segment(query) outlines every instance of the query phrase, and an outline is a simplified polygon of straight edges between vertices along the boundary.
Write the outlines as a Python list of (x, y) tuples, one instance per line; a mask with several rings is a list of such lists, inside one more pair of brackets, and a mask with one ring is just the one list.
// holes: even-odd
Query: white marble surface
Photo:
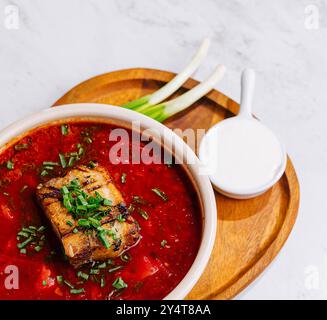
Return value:
[[(242, 67), (249, 66), (255, 68), (258, 72), (254, 112), (278, 133), (285, 143), (297, 170), (301, 185), (301, 206), (296, 226), (282, 251), (270, 267), (253, 284), (236, 298), (241, 299), (288, 299), (327, 298), (327, 198), (326, 194), (327, 168), (327, 137), (326, 130), (327, 108), (326, 80), (327, 70), (327, 1), (291, 0), (287, 1), (215, 0), (69, 0), (18, 0), (12, 1), (0, 0), (0, 75), (1, 109), (0, 128), (25, 115), (47, 107), (70, 88), (81, 81), (98, 74), (117, 69), (143, 66), (175, 71), (179, 71), (204, 36), (211, 36), (213, 43), (208, 60), (195, 77), (202, 80), (217, 63), (225, 63), (229, 73), (217, 88), (238, 101), (239, 95), (239, 78)], [(7, 5), (15, 5), (19, 8), (20, 24), (17, 30), (7, 29), (5, 9)], [(312, 30), (305, 27), (305, 8), (309, 5), (315, 5), (319, 12), (319, 28)]]

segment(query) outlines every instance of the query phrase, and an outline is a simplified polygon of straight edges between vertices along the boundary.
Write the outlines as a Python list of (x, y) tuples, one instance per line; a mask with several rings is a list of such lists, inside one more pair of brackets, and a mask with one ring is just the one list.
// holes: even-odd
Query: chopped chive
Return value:
[(161, 243), (161, 247), (165, 247), (167, 243), (167, 240), (162, 240)]
[(31, 230), (35, 231), (38, 229), (36, 227), (31, 225), (32, 226), (27, 227)]
[(78, 229), (76, 228), (74, 228), (72, 232), (75, 234), (78, 233)]
[(41, 226), (36, 230), (41, 233), (47, 228), (45, 226)]
[(21, 231), (16, 234), (19, 236), (21, 236), (27, 238), (31, 235), (30, 234), (26, 232), (22, 231)]
[(14, 149), (17, 151), (23, 150), (28, 148), (30, 146), (26, 143), (22, 144), (15, 145)]
[(22, 248), (21, 250), (20, 248), (20, 253), (22, 254), (26, 254), (27, 252), (26, 248)]
[(29, 186), (25, 185), (21, 188), (20, 193), (23, 193), (28, 187)]
[(100, 282), (100, 286), (101, 288), (105, 287), (105, 283), (106, 285), (104, 275), (102, 275)]
[(63, 282), (63, 276), (59, 275), (56, 277), (58, 284), (62, 284)]
[(46, 286), (47, 285), (47, 281), (45, 280), (43, 280), (42, 283), (43, 286)]
[(22, 230), (23, 231), (29, 233), (33, 235), (35, 235), (34, 230), (31, 230), (28, 228), (23, 227)]
[(63, 124), (62, 126), (61, 124), (61, 131), (62, 135), (66, 136), (67, 134), (68, 136), (68, 125), (67, 124)]
[(78, 225), (82, 227), (90, 227), (90, 222), (86, 219), (79, 219), (78, 221)]
[(167, 202), (168, 200), (168, 198), (166, 194), (158, 188), (153, 188), (152, 191), (157, 195), (164, 201)]
[(70, 292), (72, 294), (80, 294), (85, 292), (84, 288), (79, 288), (81, 289), (71, 289)]
[(60, 163), (56, 162), (45, 161), (44, 163), (43, 161), (43, 166), (51, 166), (49, 167), (59, 166), (59, 164)]
[(112, 286), (118, 290), (120, 290), (128, 287), (128, 286), (123, 280), (121, 277), (118, 277), (112, 284)]
[(81, 271), (80, 270), (77, 274), (77, 276), (85, 280), (88, 280), (89, 279), (89, 275), (85, 273), (84, 273)]
[(148, 213), (144, 210), (140, 208), (137, 208), (138, 213), (146, 220), (150, 219), (149, 218), (149, 217)]
[(54, 170), (54, 167), (50, 166), (49, 166), (45, 166), (44, 169), (47, 170), (51, 170), (49, 171)]
[(127, 175), (126, 173), (122, 173), (121, 178), (121, 183), (125, 184), (126, 183), (126, 179)]
[(39, 252), (43, 249), (42, 248), (41, 246), (37, 246), (33, 249), (37, 252)]
[(67, 187), (65, 186), (64, 185), (61, 189), (61, 190), (64, 195), (69, 194), (69, 191)]
[(74, 157), (78, 157), (78, 153), (76, 152), (71, 152), (67, 154), (69, 155), (68, 156)]
[(106, 237), (105, 232), (101, 231), (98, 233), (98, 237), (103, 245), (104, 245), (105, 248), (108, 249), (110, 248), (110, 244)]
[(129, 262), (131, 260), (131, 256), (127, 253), (125, 253), (120, 256), (120, 257), (123, 262)]
[(112, 268), (107, 271), (110, 273), (112, 273), (119, 270), (123, 268), (123, 266), (119, 265), (121, 266), (117, 266)]
[(83, 155), (85, 150), (84, 149), (83, 147), (79, 147), (78, 150), (78, 155), (81, 156)]
[(48, 171), (44, 170), (43, 170), (40, 175), (43, 177), (47, 175), (48, 175)]
[(74, 289), (74, 287), (71, 283), (66, 280), (63, 280), (63, 283), (67, 285), (69, 288)]
[(66, 168), (67, 167), (67, 163), (65, 157), (62, 153), (59, 153), (59, 157), (62, 168)]
[(120, 222), (124, 222), (127, 220), (122, 216), (124, 215), (120, 214), (117, 216), (117, 220)]
[(99, 270), (100, 269), (102, 269), (106, 268), (106, 262), (102, 262), (104, 263), (98, 265)]
[(135, 194), (132, 198), (135, 203), (144, 205), (148, 204), (148, 202), (139, 196), (136, 195)]
[(96, 228), (100, 227), (101, 223), (97, 220), (91, 217), (88, 218), (88, 219), (92, 225), (92, 226)]
[(67, 220), (66, 223), (68, 226), (72, 227), (74, 225), (72, 221)]
[(97, 165), (95, 162), (91, 161), (90, 161), (88, 165), (90, 168), (94, 169)]
[(127, 210), (128, 210), (129, 213), (133, 212), (135, 210), (135, 206), (132, 204), (130, 204)]
[(104, 199), (103, 201), (103, 205), (106, 206), (111, 206), (112, 205), (112, 201), (108, 199)]
[(100, 273), (100, 270), (98, 269), (90, 269), (90, 274), (92, 275), (96, 275)]
[(83, 206), (87, 206), (88, 204), (88, 203), (82, 195), (80, 195), (77, 197), (80, 202)]
[(90, 144), (94, 141), (89, 137), (86, 137), (85, 140), (88, 144)]
[(12, 160), (8, 160), (6, 165), (8, 170), (13, 170), (14, 168), (14, 164)]
[(112, 259), (108, 259), (107, 262), (108, 265), (112, 265), (113, 264), (113, 260)]
[(68, 164), (68, 167), (72, 167), (76, 159), (75, 157), (70, 157)]
[(22, 249), (23, 248), (28, 244), (33, 241), (33, 237), (32, 239), (31, 237), (29, 238), (23, 242), (18, 244), (17, 245), (18, 249)]

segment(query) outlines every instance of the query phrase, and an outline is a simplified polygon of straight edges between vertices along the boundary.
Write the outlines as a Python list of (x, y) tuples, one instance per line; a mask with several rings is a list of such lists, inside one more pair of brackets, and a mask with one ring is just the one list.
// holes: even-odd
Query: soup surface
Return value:
[[(162, 299), (175, 288), (189, 270), (196, 256), (200, 244), (202, 227), (197, 194), (181, 166), (161, 163), (139, 164), (125, 163), (113, 164), (109, 159), (109, 152), (116, 142), (110, 142), (108, 136), (115, 126), (105, 123), (83, 122), (71, 122), (65, 125), (56, 124), (34, 130), (12, 146), (8, 147), (0, 155), (0, 299)], [(44, 213), (38, 204), (35, 196), (37, 186), (55, 177), (61, 177), (77, 165), (86, 165), (96, 163), (107, 169), (111, 176), (115, 185), (120, 191), (132, 217), (136, 220), (140, 227), (141, 240), (121, 256), (117, 258), (85, 265), (76, 269), (71, 266), (64, 254), (61, 245)], [(131, 138), (132, 132), (127, 130), (129, 139), (125, 141), (130, 150), (129, 161), (134, 143)], [(144, 149), (146, 144), (135, 145), (140, 150)]]

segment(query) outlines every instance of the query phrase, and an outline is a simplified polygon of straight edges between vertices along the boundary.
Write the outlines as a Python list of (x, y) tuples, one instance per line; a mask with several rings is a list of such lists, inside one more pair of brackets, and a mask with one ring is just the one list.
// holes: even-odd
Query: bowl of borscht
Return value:
[(199, 279), (205, 268), (212, 250), (216, 234), (217, 217), (214, 193), (210, 182), (197, 157), (190, 147), (174, 132), (155, 120), (130, 110), (108, 105), (86, 103), (67, 105), (44, 110), (18, 121), (1, 131), (0, 136), (0, 265), (0, 299), (13, 300), (27, 299), (58, 300), (97, 300), (184, 299)]

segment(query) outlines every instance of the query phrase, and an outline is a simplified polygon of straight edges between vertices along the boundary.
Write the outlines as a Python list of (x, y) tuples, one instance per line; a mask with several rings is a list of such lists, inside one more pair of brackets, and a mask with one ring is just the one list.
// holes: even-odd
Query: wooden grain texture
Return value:
[[(299, 205), (299, 187), (297, 177), (291, 162), (288, 158), (286, 172), (277, 184), (263, 195), (249, 200), (233, 200), (216, 193), (218, 221), (218, 226), (215, 246), (206, 269), (202, 276), (187, 298), (192, 299), (231, 299), (253, 281), (268, 265), (280, 251), (288, 236), (295, 222)], [(89, 102), (111, 104), (117, 106), (154, 91), (173, 78), (174, 73), (150, 69), (129, 69), (127, 70), (117, 71), (98, 76), (82, 83), (71, 90), (55, 103), (55, 106), (72, 103)], [(186, 111), (165, 122), (168, 127), (184, 129), (188, 128), (199, 129), (206, 129), (223, 119), (237, 113), (239, 105), (218, 91), (214, 90)], [(196, 85), (197, 81), (189, 79), (177, 94), (178, 95)]]

